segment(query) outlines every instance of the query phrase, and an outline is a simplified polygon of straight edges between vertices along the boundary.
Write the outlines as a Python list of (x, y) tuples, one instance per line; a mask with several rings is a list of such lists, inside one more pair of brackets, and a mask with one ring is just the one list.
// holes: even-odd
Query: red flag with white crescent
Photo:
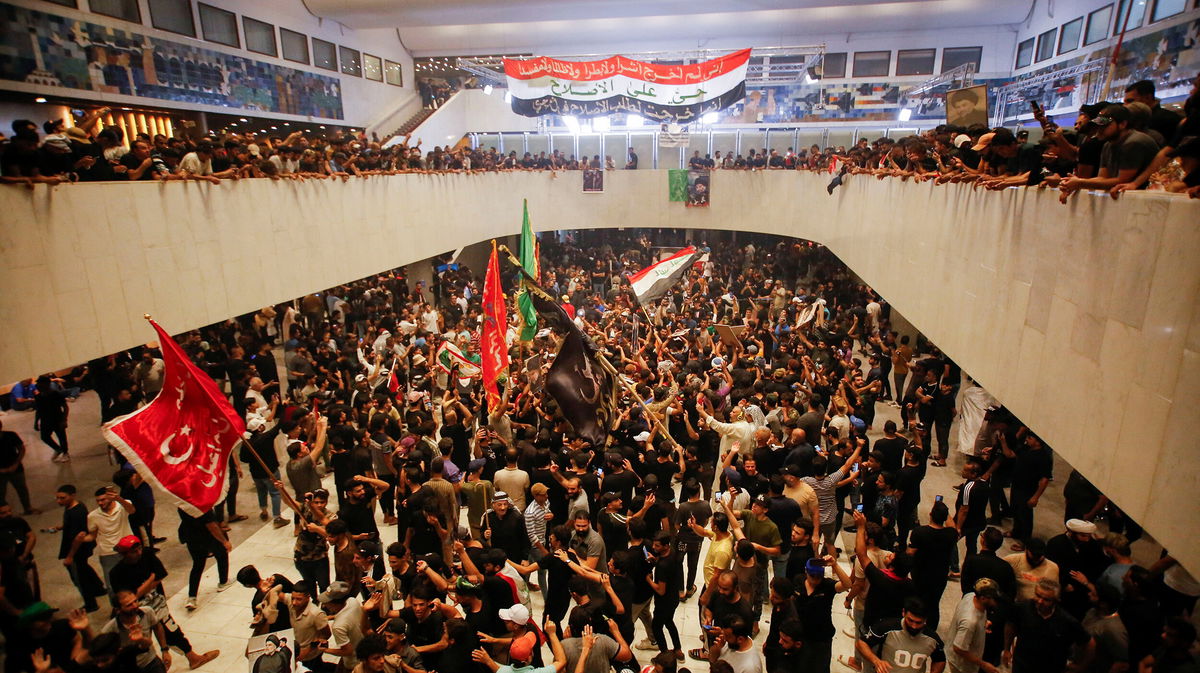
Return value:
[(152, 319), (150, 323), (157, 333), (165, 368), (163, 389), (150, 403), (129, 414), (117, 418), (104, 425), (103, 434), (108, 442), (119, 449), (143, 478), (176, 500), (176, 505), (196, 517), (207, 512), (224, 498), (227, 486), (226, 475), (229, 456), (245, 430), (244, 423), (210, 377), (190, 361), (180, 346)]
[(498, 382), (502, 375), (506, 373), (509, 366), (509, 357), (506, 339), (507, 331), (505, 302), (501, 284), (498, 255), (494, 240), (493, 248), (487, 268), (483, 293), (483, 307), (484, 317), (480, 340), (484, 387), (487, 395), (489, 409), (495, 409), (500, 399)]

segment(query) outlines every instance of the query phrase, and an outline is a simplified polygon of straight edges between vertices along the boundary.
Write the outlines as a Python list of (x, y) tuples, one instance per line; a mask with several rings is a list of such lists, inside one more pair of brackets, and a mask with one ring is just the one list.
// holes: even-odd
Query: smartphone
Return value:
[(942, 503), (943, 501), (943, 496), (938, 494), (935, 498), (935, 502), (938, 503)]
[(852, 466), (852, 471), (857, 472), (859, 471), (860, 463), (856, 463)]
[(864, 512), (864, 504), (860, 503), (861, 504), (856, 505), (856, 511), (860, 513)]
[(1042, 112), (1042, 108), (1037, 100), (1030, 100), (1029, 105), (1032, 111), (1036, 114)]

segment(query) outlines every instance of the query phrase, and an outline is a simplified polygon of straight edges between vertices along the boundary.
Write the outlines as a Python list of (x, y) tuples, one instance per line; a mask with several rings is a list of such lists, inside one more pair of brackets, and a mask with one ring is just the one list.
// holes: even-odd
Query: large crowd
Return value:
[[(1029, 142), (1027, 132), (1001, 127), (940, 125), (916, 135), (900, 138), (859, 139), (854, 146), (748, 150), (701, 156), (698, 150), (688, 159), (689, 168), (743, 170), (800, 170), (835, 173), (830, 192), (851, 174), (937, 182), (966, 182), (990, 189), (1025, 186), (1060, 189), (1063, 201), (1080, 190), (1104, 190), (1116, 196), (1125, 191), (1152, 187), (1200, 198), (1200, 76), (1181, 113), (1161, 106), (1151, 81), (1135, 82), (1126, 89), (1124, 100), (1083, 105), (1072, 127), (1059, 127), (1038, 107), (1034, 113), (1045, 134), (1038, 142)], [(41, 128), (30, 120), (17, 120), (0, 156), (0, 181), (16, 184), (125, 180), (207, 180), (262, 178), (299, 180), (362, 177), (403, 173), (639, 168), (640, 158), (631, 147), (625, 158), (576, 156), (560, 152), (498, 152), (495, 147), (441, 146), (422, 152), (420, 141), (369, 138), (364, 134), (323, 136), (296, 132), (286, 136), (245, 133), (212, 133), (196, 138), (144, 134), (125, 139), (119, 127), (98, 128), (106, 107), (82, 116), (72, 128), (59, 119), (45, 122)]]
[[(640, 234), (609, 232), (541, 240), (541, 283), (621, 374), (622, 390), (607, 442), (596, 446), (574, 431), (542, 384), (561, 335), (545, 327), (529, 342), (511, 339), (512, 367), (497, 405), (488, 407), (477, 375), (481, 274), (439, 259), (432, 285), (409, 281), (399, 269), (181, 335), (179, 345), (217, 382), (246, 423), (246, 441), (229, 461), (230, 497), (202, 517), (179, 511), (179, 535), (192, 560), (186, 610), (204, 610), (197, 598), (209, 558), (217, 563), (219, 592), (239, 583), (252, 590), (253, 632), (268, 639), (255, 671), (283, 671), (290, 656), (314, 671), (499, 673), (679, 672), (693, 665), (724, 673), (826, 672), (834, 665), (870, 671), (1052, 672), (1195, 672), (1193, 611), (1200, 587), (1167, 552), (1149, 568), (1133, 562), (1130, 545), (1142, 531), (1078, 473), (1054, 475), (1051, 448), (1001, 406), (988, 411), (973, 446), (959, 446), (962, 478), (952, 499), (921, 495), (927, 473), (950, 466), (950, 430), (965, 377), (957, 364), (924, 339), (895, 333), (888, 305), (821, 247), (765, 236), (740, 246), (698, 246), (708, 256), (654, 306), (639, 307), (625, 274), (648, 265), (654, 242)], [(217, 655), (194, 650), (166, 604), (153, 492), (127, 464), (95, 495), (57, 486), (62, 513), (60, 560), (80, 593), (80, 608), (61, 616), (41, 601), (19, 515), (0, 505), (1, 615), (10, 671), (164, 671), (178, 651), (194, 669)], [(139, 408), (162, 389), (163, 361), (154, 349), (142, 348), (96, 360), (70, 375), (24, 383), (43, 433), (66, 423), (66, 397), (80, 387), (96, 390), (104, 421)], [(230, 568), (228, 531), (249, 518), (237, 508), (238, 481), (249, 477), (258, 500), (257, 519), (294, 532), (294, 575)], [(1059, 535), (1035, 536), (1033, 520), (1053, 478), (1067, 505)], [(855, 657), (833, 663), (834, 610), (852, 613)], [(27, 450), (13, 432), (0, 434), (0, 473), (13, 474)], [(697, 633), (680, 632), (687, 610), (699, 617)], [(69, 459), (69, 448), (42, 434), (56, 455)], [(943, 619), (943, 596), (952, 592), (953, 618)], [(88, 612), (112, 615), (94, 631)], [(445, 358), (444, 341), (457, 346), (462, 358)], [(879, 409), (900, 419), (877, 422)], [(275, 635), (292, 629), (290, 645)]]

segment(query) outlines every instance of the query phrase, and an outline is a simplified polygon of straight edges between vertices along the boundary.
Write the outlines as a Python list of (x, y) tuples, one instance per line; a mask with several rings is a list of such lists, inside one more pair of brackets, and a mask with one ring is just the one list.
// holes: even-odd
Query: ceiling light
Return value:
[(564, 116), (563, 121), (570, 132), (574, 134), (578, 134), (580, 125), (578, 119), (574, 116)]
[(239, 121), (243, 122), (247, 122), (249, 120), (245, 118), (240, 118)]
[(718, 112), (710, 112), (703, 115), (702, 119), (702, 123), (711, 125), (717, 122), (719, 118)]
[(275, 126), (271, 126), (270, 129), (273, 130), (277, 130), (277, 127)]
[(592, 124), (594, 131), (601, 132), (608, 131), (610, 127), (610, 119), (607, 117), (599, 117), (594, 119)]
[(325, 129), (325, 126), (324, 125), (320, 125), (319, 128), (321, 129)]
[(489, 84), (483, 88), (483, 93), (486, 95), (491, 95), (493, 91), (493, 86)]
[(910, 120), (912, 115), (912, 110), (908, 108), (903, 108), (899, 113), (898, 120), (904, 122)]
[(47, 99), (43, 97), (37, 97), (35, 100), (36, 103), (46, 103)]
[(626, 127), (640, 127), (644, 124), (644, 119), (640, 116), (631, 114), (626, 116)]

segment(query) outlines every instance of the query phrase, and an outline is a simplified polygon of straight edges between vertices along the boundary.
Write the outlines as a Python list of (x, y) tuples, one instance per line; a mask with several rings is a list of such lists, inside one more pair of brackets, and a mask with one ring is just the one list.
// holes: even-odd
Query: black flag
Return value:
[(534, 292), (529, 292), (541, 320), (557, 331), (565, 334), (563, 342), (546, 376), (545, 387), (557, 403), (563, 416), (572, 426), (576, 433), (597, 448), (605, 446), (608, 431), (617, 414), (616, 394), (617, 383), (612, 372), (597, 360), (598, 349), (594, 342), (576, 326), (560, 305)]

